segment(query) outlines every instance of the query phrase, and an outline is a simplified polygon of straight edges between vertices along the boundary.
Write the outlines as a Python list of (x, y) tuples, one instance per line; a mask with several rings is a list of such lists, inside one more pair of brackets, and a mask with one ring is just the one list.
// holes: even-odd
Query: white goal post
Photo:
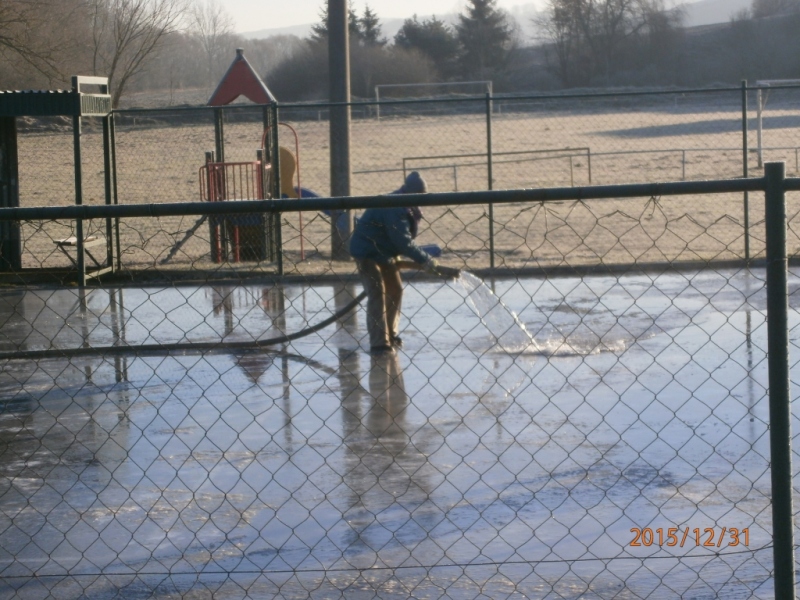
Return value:
[(757, 149), (758, 167), (763, 169), (763, 111), (766, 106), (771, 86), (795, 86), (800, 85), (800, 79), (784, 79), (782, 80), (761, 80), (754, 82), (757, 88)]
[[(420, 97), (433, 98), (446, 96), (450, 93), (459, 93), (455, 90), (463, 90), (466, 88), (472, 88), (472, 90), (480, 90), (484, 93), (492, 94), (492, 80), (439, 82), (429, 83), (387, 84), (380, 84), (375, 86), (376, 110), (376, 117), (380, 119), (381, 90), (398, 89), (429, 91), (436, 91), (430, 95), (421, 96), (418, 94), (409, 97)], [(453, 92), (445, 91), (453, 89)]]

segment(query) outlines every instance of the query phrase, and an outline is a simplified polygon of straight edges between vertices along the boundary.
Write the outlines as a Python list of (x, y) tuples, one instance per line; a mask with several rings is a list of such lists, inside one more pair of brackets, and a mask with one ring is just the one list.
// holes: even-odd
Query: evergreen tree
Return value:
[(366, 5), (362, 16), (358, 21), (360, 38), (361, 44), (372, 46), (385, 46), (388, 40), (383, 36), (379, 20), (376, 13), (374, 13), (368, 5)]
[[(328, 36), (328, 5), (325, 1), (319, 12), (320, 22), (311, 26), (311, 32), (310, 41), (315, 42), (327, 42)], [(361, 41), (362, 35), (360, 21), (356, 13), (350, 8), (348, 16), (348, 30), (351, 41)]]
[(459, 14), (459, 23), (456, 27), (457, 38), (462, 48), (460, 63), (463, 76), (474, 79), (491, 79), (494, 74), (502, 70), (509, 52), (512, 40), (511, 27), (504, 12), (497, 8), (495, 0), (468, 0), (465, 14)]
[(455, 75), (459, 48), (459, 43), (452, 28), (435, 17), (420, 22), (415, 14), (412, 19), (406, 19), (403, 25), (394, 38), (395, 45), (408, 50), (415, 49), (433, 62), (441, 79), (448, 79)]
[(350, 41), (361, 43), (363, 37), (361, 29), (360, 20), (355, 11), (349, 8), (348, 13), (348, 29)]
[(327, 2), (325, 2), (319, 12), (320, 22), (311, 26), (311, 31), (310, 40), (314, 42), (319, 42), (326, 41), (328, 36), (328, 13)]

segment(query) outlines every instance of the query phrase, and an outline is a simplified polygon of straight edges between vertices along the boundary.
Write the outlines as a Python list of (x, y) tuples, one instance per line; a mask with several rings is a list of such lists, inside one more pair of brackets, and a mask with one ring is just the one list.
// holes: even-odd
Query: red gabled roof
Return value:
[(213, 106), (223, 106), (229, 104), (242, 95), (257, 104), (267, 104), (276, 102), (275, 98), (262, 80), (257, 74), (244, 56), (243, 49), (236, 49), (236, 57), (206, 105)]

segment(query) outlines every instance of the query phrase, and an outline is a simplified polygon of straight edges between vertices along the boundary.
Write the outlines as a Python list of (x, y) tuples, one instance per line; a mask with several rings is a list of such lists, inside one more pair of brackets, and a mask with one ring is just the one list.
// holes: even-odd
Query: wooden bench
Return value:
[(103, 248), (107, 248), (107, 242), (105, 238), (100, 236), (87, 236), (83, 241), (83, 252), (92, 262), (93, 266), (87, 267), (85, 258), (83, 262), (83, 270), (82, 274), (80, 262), (72, 253), (72, 249), (78, 250), (78, 238), (73, 236), (67, 238), (53, 241), (56, 246), (70, 261), (79, 272), (80, 284), (83, 285), (86, 279), (97, 277), (113, 270), (113, 265), (106, 264), (106, 260), (99, 261), (89, 249), (100, 246)]

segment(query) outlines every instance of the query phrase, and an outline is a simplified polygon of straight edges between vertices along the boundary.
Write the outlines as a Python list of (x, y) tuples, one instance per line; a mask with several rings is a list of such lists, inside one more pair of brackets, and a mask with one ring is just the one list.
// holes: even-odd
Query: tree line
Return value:
[[(469, 0), (456, 25), (452, 27), (434, 16), (420, 20), (416, 15), (406, 20), (392, 41), (383, 35), (379, 19), (368, 4), (360, 15), (351, 9), (348, 24), (350, 44), (351, 78), (352, 96), (364, 98), (373, 96), (375, 85), (480, 80), (501, 77), (507, 63), (518, 44), (510, 17), (496, 6), (496, 0)], [(269, 85), (278, 97), (296, 99), (317, 99), (326, 97), (328, 53), (327, 7), (323, 6), (320, 11), (320, 21), (312, 27), (311, 35), (292, 57), (269, 74)]]
[(688, 29), (683, 26), (685, 15), (683, 8), (666, 9), (662, 0), (548, 0), (546, 10), (536, 19), (543, 37), (539, 55), (545, 69), (539, 82), (555, 87), (595, 87), (629, 85), (707, 85), (713, 83), (737, 83), (742, 79), (800, 79), (800, 61), (796, 60), (798, 43), (793, 32), (800, 23), (800, 0), (752, 0), (751, 8), (742, 11), (725, 24)]
[[(468, 0), (453, 26), (435, 17), (409, 17), (392, 40), (383, 35), (379, 16), (367, 5), (361, 13), (349, 12), (352, 96), (372, 98), (376, 84), (492, 80), (496, 92), (563, 89), (579, 87), (697, 85), (753, 79), (800, 79), (800, 43), (794, 33), (800, 23), (800, 0), (752, 0), (751, 7), (719, 26), (686, 29), (681, 8), (666, 8), (663, 0), (548, 0), (534, 21), (539, 35), (534, 39), (522, 39), (518, 23), (493, 0)], [(308, 37), (279, 36), (253, 41), (234, 33), (233, 23), (221, 0), (1, 0), (0, 9), (0, 89), (67, 87), (72, 73), (109, 76), (115, 105), (132, 91), (214, 88), (240, 46), (279, 99), (287, 101), (326, 99), (327, 95), (327, 2), (321, 0), (320, 18)]]

